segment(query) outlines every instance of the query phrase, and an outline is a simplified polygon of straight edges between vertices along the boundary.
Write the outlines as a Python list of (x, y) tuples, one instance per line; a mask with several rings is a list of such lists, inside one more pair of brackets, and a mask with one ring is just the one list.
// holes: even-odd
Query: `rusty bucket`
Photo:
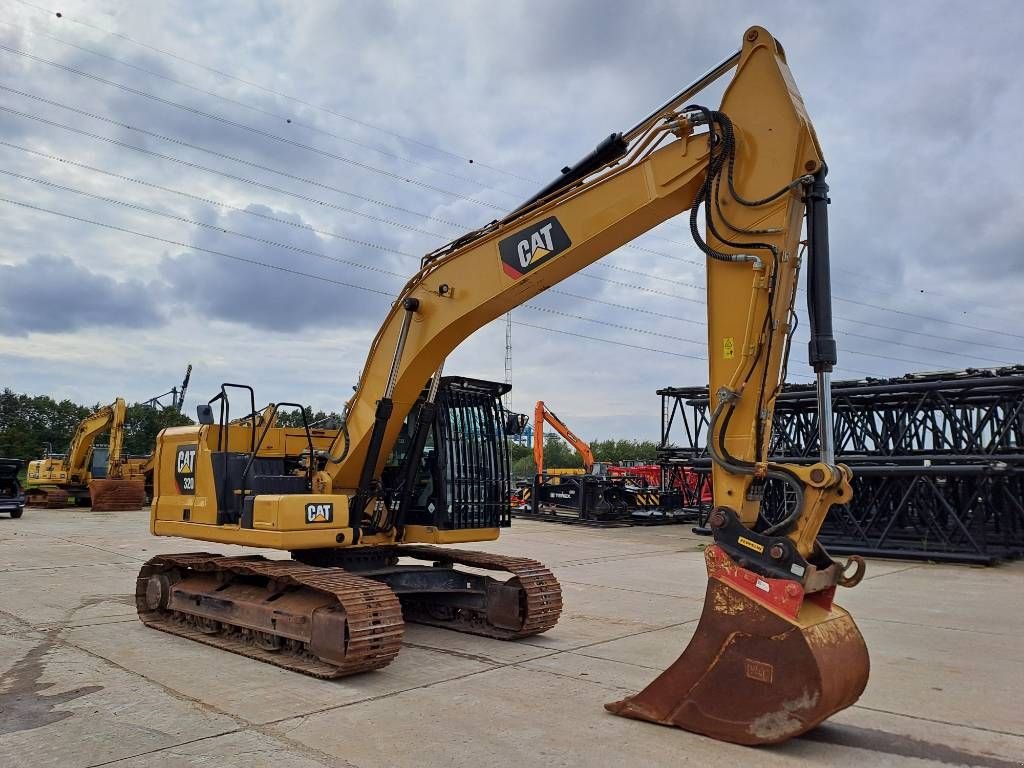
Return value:
[(677, 727), (725, 741), (747, 745), (779, 744), (816, 726), (832, 714), (853, 704), (865, 689), (869, 671), (869, 659), (862, 636), (847, 612), (831, 603), (831, 596), (804, 596), (796, 582), (762, 578), (735, 565), (717, 546), (706, 551), (710, 575), (703, 612), (692, 640), (679, 658), (639, 694), (605, 706), (614, 714)]
[(116, 479), (98, 479), (90, 482), (89, 489), (92, 511), (96, 512), (117, 511), (135, 511), (140, 510), (146, 505), (146, 497), (144, 481), (140, 480)]

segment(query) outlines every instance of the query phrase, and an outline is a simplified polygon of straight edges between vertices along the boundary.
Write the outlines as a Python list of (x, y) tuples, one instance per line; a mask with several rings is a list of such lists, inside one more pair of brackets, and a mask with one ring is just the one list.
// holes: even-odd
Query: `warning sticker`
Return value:
[(736, 540), (738, 544), (754, 551), (760, 554), (764, 553), (764, 546), (761, 544), (744, 537), (740, 537)]
[(735, 356), (735, 342), (734, 337), (723, 337), (723, 355), (724, 359), (733, 359)]

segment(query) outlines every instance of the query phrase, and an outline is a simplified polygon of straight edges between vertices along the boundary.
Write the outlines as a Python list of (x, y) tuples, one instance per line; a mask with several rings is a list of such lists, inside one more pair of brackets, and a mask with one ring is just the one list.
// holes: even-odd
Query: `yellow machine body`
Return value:
[[(348, 513), (349, 495), (329, 493), (259, 495), (254, 501), (252, 526), (218, 523), (218, 500), (213, 468), (212, 455), (219, 445), (225, 450), (243, 452), (250, 446), (252, 429), (237, 422), (222, 428), (216, 425), (201, 425), (167, 428), (160, 433), (155, 455), (154, 498), (151, 510), (151, 532), (157, 535), (176, 536), (205, 541), (294, 551), (311, 549), (379, 546), (395, 544), (445, 544), (487, 541), (498, 538), (498, 528), (447, 531), (428, 526), (406, 526), (400, 537), (394, 530), (360, 538), (356, 545)], [(306, 437), (302, 428), (269, 427), (258, 453), (259, 458), (288, 458), (299, 460), (306, 448)], [(337, 430), (311, 430), (314, 447), (327, 451), (337, 438)]]
[[(51, 456), (30, 462), (27, 471), (26, 490), (30, 503), (43, 503), (50, 508), (61, 508), (67, 504), (69, 496), (74, 496), (77, 504), (82, 505), (87, 502), (96, 511), (140, 510), (145, 503), (144, 475), (143, 468), (148, 458), (129, 458), (123, 453), (125, 418), (128, 411), (124, 399), (117, 397), (114, 402), (85, 417), (78, 425), (66, 454), (58, 457)], [(96, 472), (93, 465), (96, 439), (104, 433), (108, 434), (107, 457), (102, 472)]]

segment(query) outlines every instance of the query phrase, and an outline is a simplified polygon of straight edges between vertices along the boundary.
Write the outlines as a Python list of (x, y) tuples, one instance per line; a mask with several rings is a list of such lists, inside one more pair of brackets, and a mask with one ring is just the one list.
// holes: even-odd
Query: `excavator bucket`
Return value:
[(97, 479), (88, 484), (91, 501), (91, 510), (96, 511), (135, 511), (140, 510), (145, 506), (146, 498), (144, 481), (140, 480), (112, 479)]
[(725, 741), (746, 745), (762, 745), (782, 742), (810, 730), (834, 713), (855, 703), (865, 688), (870, 666), (863, 638), (847, 612), (831, 603), (832, 591), (805, 595), (798, 582), (763, 578), (736, 565), (720, 548), (711, 545), (706, 551), (709, 581), (702, 615), (691, 642), (678, 659), (639, 694), (605, 706), (616, 715), (674, 726)]

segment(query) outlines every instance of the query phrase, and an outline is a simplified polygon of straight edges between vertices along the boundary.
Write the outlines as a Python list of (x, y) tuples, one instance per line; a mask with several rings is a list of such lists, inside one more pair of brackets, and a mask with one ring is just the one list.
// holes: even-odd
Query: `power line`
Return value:
[[(320, 253), (298, 248), (287, 244), (280, 244), (264, 239), (254, 238), (244, 233), (228, 230), (221, 226), (214, 226), (198, 221), (177, 216), (172, 216), (156, 210), (111, 199), (93, 195), (80, 190), (27, 176), (23, 176), (19, 174), (8, 174), (67, 190), (73, 193), (83, 195), (115, 204), (147, 212), (153, 215), (161, 216), (192, 224), (197, 226), (201, 226), (231, 233), (237, 236), (264, 243), (273, 245), (290, 250), (297, 250), (314, 256), (336, 260), (338, 260), (325, 254)], [(255, 212), (242, 209), (205, 198), (200, 198), (170, 187), (166, 187), (152, 184), (119, 174), (112, 174), (101, 169), (96, 169), (90, 166), (86, 166), (62, 158), (31, 150), (25, 150), (25, 148), (9, 142), (0, 141), (0, 144), (4, 144), (20, 150), (24, 150), (33, 154), (57, 161), (69, 163), (83, 167), (102, 173), (115, 176), (122, 179), (134, 181), (148, 185), (152, 185), (179, 195), (203, 201), (213, 205), (221, 206), (248, 214), (255, 215), (261, 218), (265, 218), (282, 223), (286, 223), (304, 228), (313, 229), (309, 227), (273, 217), (268, 216)], [(623, 286), (667, 296), (695, 302), (700, 304), (705, 303), (697, 300), (663, 292), (657, 291), (640, 286), (633, 286), (629, 284), (625, 284), (615, 281), (608, 281), (597, 276), (588, 274), (585, 271), (583, 274), (589, 278), (614, 285)], [(406, 253), (377, 244), (366, 241), (358, 241), (330, 232), (331, 236), (373, 248), (394, 253), (411, 258), (417, 258), (412, 254)], [(663, 314), (624, 305), (617, 305), (612, 302), (605, 302), (587, 297), (582, 297), (566, 292), (561, 291), (554, 289), (556, 292), (571, 296), (575, 298), (582, 298), (585, 300), (591, 300), (606, 304), (620, 308), (627, 308), (631, 311), (642, 311), (653, 314)], [(908, 364), (933, 365), (918, 360), (899, 358), (888, 355), (874, 355), (870, 353), (859, 352), (851, 349), (850, 352), (854, 354), (863, 354), (867, 356), (876, 356), (885, 359), (891, 359), (908, 362)], [(360, 268), (374, 269), (378, 271), (387, 271), (376, 267), (345, 260), (341, 260), (341, 263), (345, 263)], [(684, 321), (695, 323), (698, 325), (706, 325), (675, 315), (662, 315), (677, 319), (684, 319)], [(888, 342), (897, 345), (911, 347), (911, 345), (905, 344), (898, 342)], [(885, 341), (869, 337), (862, 337), (876, 341)], [(404, 276), (394, 272), (387, 272), (396, 276)], [(653, 279), (655, 275), (644, 275)], [(580, 317), (583, 319), (590, 319), (585, 317)], [(854, 336), (858, 336), (858, 334), (850, 334)], [(978, 359), (988, 359), (979, 357)], [(323, 230), (314, 230), (315, 231), (325, 231)]]
[(0, 201), (11, 205), (46, 213), (111, 230), (142, 237), (167, 244), (205, 253), (286, 273), (308, 277), (336, 285), (374, 293), (392, 298), (393, 293), (320, 276), (314, 275), (297, 270), (266, 262), (220, 251), (201, 247), (168, 238), (141, 232), (116, 225), (87, 218), (0, 196)]
[(1024, 335), (1013, 334), (1006, 331), (999, 331), (992, 329), (920, 314), (907, 311), (838, 296), (835, 296), (836, 300), (873, 309), (930, 321), (964, 328), (987, 333), (1005, 336), (1024, 340)]
[[(156, 51), (166, 55), (169, 55), (187, 62), (204, 68), (222, 75), (239, 81), (253, 86), (254, 87), (262, 87), (257, 84), (242, 80), (227, 73), (221, 72), (218, 70), (213, 69), (197, 63), (196, 62), (192, 62), (182, 57), (176, 55), (169, 52), (163, 51), (160, 49), (141, 43), (121, 34), (108, 31), (109, 30), (103, 30), (102, 28), (72, 19), (68, 19), (80, 24), (94, 28), (109, 34), (118, 36), (131, 42), (134, 44), (149, 48)], [(407, 137), (402, 136), (399, 134), (392, 134), (401, 138), (429, 147), (430, 145), (423, 144), (423, 142)], [(22, 4), (41, 10), (46, 10), (38, 6), (31, 3), (25, 2), (23, 0), (19, 0)], [(449, 155), (461, 157), (445, 150), (435, 147), (430, 147), (436, 150)], [(355, 120), (344, 115), (338, 114), (338, 116), (348, 119), (352, 120), (357, 123), (369, 126), (361, 121)], [(972, 328), (976, 330), (982, 330), (992, 332), (988, 329), (976, 328), (977, 327), (954, 323), (950, 324), (962, 325), (966, 327)], [(945, 321), (940, 319), (934, 318), (928, 318), (924, 316), (919, 316), (938, 322), (944, 322), (948, 323), (951, 321)], [(299, 100), (292, 97), (288, 97), (287, 94), (282, 94), (278, 93), (276, 94), (286, 98), (290, 98), (298, 102)], [(906, 314), (912, 316), (918, 316), (913, 313), (903, 312), (900, 314)], [(867, 306), (871, 306), (875, 308), (883, 309), (887, 310), (889, 308), (881, 307), (874, 307), (874, 305), (865, 305)], [(624, 271), (632, 271), (625, 268), (618, 267)], [(277, 92), (270, 91), (270, 89), (264, 89), (275, 94)], [(316, 108), (320, 109), (315, 105), (308, 105)], [(493, 169), (502, 172), (501, 169)], [(73, 46), (75, 44), (66, 43)], [(384, 132), (393, 133), (385, 130)], [(215, 94), (208, 94), (211, 95), (218, 96)], [(662, 255), (667, 256), (667, 254), (659, 254)], [(121, 60), (113, 59), (116, 61), (120, 61)], [(96, 54), (101, 56), (104, 54)], [(508, 174), (514, 176), (516, 174)], [(610, 265), (602, 265), (605, 266), (612, 266)], [(517, 177), (520, 178), (526, 178), (524, 177)], [(872, 338), (870, 337), (863, 337), (866, 338)], [(64, 40), (59, 42), (65, 42)], [(329, 109), (324, 111), (330, 111)], [(384, 130), (383, 128), (378, 130)], [(468, 161), (472, 163), (472, 160)], [(658, 277), (653, 279), (659, 279)], [(895, 343), (894, 341), (889, 343)], [(113, 58), (111, 57), (105, 57), (108, 58)], [(153, 74), (158, 74), (156, 73), (150, 73)], [(1020, 338), (1024, 338), (1024, 337), (1017, 337)], [(461, 159), (466, 159), (465, 157)], [(483, 165), (482, 163), (478, 165)], [(858, 322), (857, 320), (853, 322)], [(879, 327), (884, 327), (883, 325)]]
[(77, 68), (62, 64), (0, 43), (0, 49), (120, 90), (144, 98), (235, 128), (287, 145), (360, 168), (386, 177), (395, 182), (407, 183), (455, 199), (459, 199), (498, 211), (505, 212), (505, 208), (489, 202), (478, 200), (464, 194), (433, 185), (418, 179), (389, 171), (358, 160), (275, 134), (269, 131), (167, 99), (84, 71)]
[[(962, 300), (963, 297), (950, 292), (930, 288), (917, 291), (894, 280), (849, 269), (840, 265), (832, 264), (833, 268), (837, 271), (843, 272), (863, 280), (868, 280), (873, 287), (878, 284), (889, 285), (908, 295), (916, 298), (936, 296), (944, 296)], [(995, 310), (994, 314), (1005, 313), (1005, 308), (972, 300), (971, 307)], [(889, 291), (889, 295), (897, 295), (894, 293)]]
[(371, 241), (355, 238), (328, 230), (320, 229), (304, 223), (291, 221), (237, 206), (215, 199), (205, 197), (133, 177), (113, 172), (56, 155), (29, 148), (6, 141), (0, 140), (0, 146), (4, 146), (56, 162), (69, 165), (120, 180), (151, 188), (217, 207), (315, 233), (324, 236), (418, 260), (416, 255)]
[[(204, 112), (130, 87), (11, 47), (0, 45), (2, 49), (97, 81), (118, 88), (246, 130), (252, 131), (276, 140), (286, 142), (307, 150), (324, 154), (344, 162), (350, 162), (373, 171), (387, 175), (397, 180), (420, 185), (437, 192), (451, 195), (502, 211), (501, 207), (407, 178), (340, 156), (234, 121)], [(27, 30), (17, 25), (8, 24), (66, 45), (216, 98), (322, 133), (337, 139), (355, 144), (403, 161), (422, 165), (434, 171), (442, 173), (509, 195), (514, 193), (492, 187), (472, 179), (438, 169), (415, 160), (374, 147), (295, 120), (198, 87), (117, 58), (36, 30)], [(324, 111), (352, 122), (434, 150), (455, 158), (474, 163), (472, 159), (368, 123), (263, 86), (133, 39), (126, 35), (108, 30), (70, 17), (69, 21), (118, 37), (131, 43), (204, 69), (219, 75), (265, 91), (312, 108)], [(868, 307), (990, 333), (1000, 333), (994, 330), (899, 310), (836, 296), (837, 300), (858, 303)], [(481, 167), (485, 167), (510, 176), (535, 183), (540, 183), (516, 174), (481, 163), (475, 163)], [(648, 251), (664, 257), (688, 261), (681, 258), (632, 245), (627, 247)], [(46, 12), (45, 8), (23, 0), (18, 0), (22, 5)], [(1002, 332), (1006, 335), (1024, 339), (1024, 336)], [(836, 267), (842, 271), (859, 274), (843, 267)]]
[[(161, 134), (150, 131), (47, 99), (0, 84), (0, 88), (28, 98), (33, 99), (127, 129), (132, 130), (167, 141), (246, 165), (325, 188), (370, 202), (436, 221), (456, 228), (465, 226), (456, 223), (404, 208), (336, 188), (311, 179), (275, 169)], [(837, 300), (903, 315), (989, 333), (1000, 333), (994, 330), (891, 308), (847, 298), (836, 295)], [(36, 120), (112, 143), (178, 162), (185, 162), (160, 153), (156, 153), (78, 129), (5, 107), (0, 108), (14, 114)], [(701, 286), (652, 275), (630, 268), (607, 264), (600, 264), (605, 268), (629, 272), (648, 278), (701, 289)], [(674, 298), (691, 301), (697, 300), (625, 283), (610, 281), (604, 281), (623, 287), (650, 292)], [(376, 216), (375, 220), (444, 239), (446, 237)], [(1023, 336), (1002, 331), (1003, 335), (1024, 340)], [(238, 177), (213, 170), (212, 172), (242, 180)], [(674, 257), (647, 249), (643, 250), (663, 256)], [(269, 186), (250, 180), (244, 181), (262, 186)], [(288, 194), (295, 194), (275, 188), (271, 189)], [(602, 280), (592, 275), (586, 276), (593, 279)], [(370, 216), (357, 211), (357, 215)], [(0, 43), (0, 49), (7, 48)], [(193, 166), (210, 170), (198, 165)]]
[(696, 340), (644, 329), (623, 325), (550, 308), (525, 303), (524, 307), (536, 311), (603, 325), (630, 332), (661, 337), (675, 341), (681, 341), (706, 347), (706, 339)]
[[(702, 357), (660, 349), (641, 346), (624, 342), (614, 341), (563, 330), (557, 330), (556, 332), (566, 335), (605, 343), (611, 343), (620, 346), (678, 357), (701, 360), (707, 360), (707, 357)], [(536, 329), (549, 331), (554, 329), (514, 320), (513, 324)]]
[[(283, 219), (236, 206), (211, 198), (204, 197), (133, 177), (113, 172), (63, 157), (0, 140), (0, 146), (5, 146), (56, 162), (70, 165), (123, 181), (134, 183), (247, 215), (301, 229), (332, 238), (418, 260), (419, 256), (374, 242), (349, 237), (332, 231), (320, 229), (301, 223)], [(621, 304), (574, 293), (557, 288), (549, 288), (546, 292), (558, 294), (619, 309), (701, 325), (705, 323), (681, 316), (668, 314), (644, 308)], [(57, 186), (50, 182), (24, 177), (37, 182)], [(147, 209), (158, 216), (164, 213), (152, 209)], [(60, 187), (69, 191), (80, 192), (71, 188)]]
[[(224, 159), (332, 191), (381, 206), (407, 213), (463, 231), (471, 230), (472, 226), (399, 206), (377, 199), (368, 197), (308, 178), (224, 153), (171, 136), (155, 132), (31, 93), (0, 84), (0, 89), (40, 102), (122, 128)], [(0, 106), (0, 108), (22, 117), (39, 121), (103, 141), (177, 162), (185, 162), (176, 158), (124, 143), (27, 113)], [(628, 242), (625, 248), (655, 255), (665, 258), (702, 266), (703, 262), (658, 251)], [(294, 193), (195, 164), (185, 163), (208, 172), (263, 187), (280, 193), (298, 196)], [(450, 237), (378, 217), (376, 220), (444, 240)], [(312, 202), (325, 203), (314, 198), (302, 198)], [(637, 271), (624, 267), (616, 267), (624, 271)], [(357, 215), (369, 216), (361, 213)]]
[[(302, 271), (213, 249), (206, 248), (104, 222), (55, 210), (6, 197), (0, 196), (0, 202), (120, 232), (187, 249), (221, 257), (318, 281), (384, 296), (394, 300), (393, 293)], [(514, 324), (550, 332), (598, 341), (602, 343), (649, 351), (672, 356), (705, 359), (682, 353), (636, 345), (628, 343), (520, 322), (513, 320)]]
[[(28, 181), (144, 213), (239, 237), (280, 249), (296, 252), (405, 280), (406, 274), (330, 255), (322, 252), (247, 234), (139, 205), (6, 170), (0, 168), (0, 173), (23, 180)], [(522, 306), (527, 309), (598, 324), (627, 331), (705, 346), (706, 342), (620, 324), (528, 303)], [(920, 365), (931, 366), (928, 362), (850, 350), (845, 350), (849, 354)], [(116, 229), (145, 237), (156, 237), (149, 234), (105, 224), (90, 219), (68, 216), (77, 220)], [(186, 248), (224, 255), (223, 252), (183, 244), (179, 241), (165, 240)], [(40, 207), (27, 205), (30, 207), (59, 215), (65, 214)], [(14, 204), (20, 204), (12, 200), (5, 200)]]
[[(150, 187), (211, 205), (338, 239), (413, 259), (420, 260), (416, 255), (373, 242), (354, 238), (231, 205), (222, 201), (204, 197), (121, 174), (115, 173), (56, 155), (35, 150), (1, 140), (0, 146), (5, 146), (60, 163), (67, 164), (114, 178)], [(41, 179), (12, 172), (0, 170), (1, 173), (66, 191), (183, 222), (264, 242), (272, 242), (228, 230), (219, 225), (211, 225), (136, 204), (132, 204)], [(703, 325), (704, 323), (680, 316), (667, 314), (579, 295), (552, 287), (551, 292), (620, 309)]]
[(212, 224), (154, 209), (138, 204), (112, 198), (6, 170), (0, 169), (1, 174), (42, 185), (118, 206), (221, 233), (228, 234), (275, 247), (309, 255), (354, 267), (392, 276), (405, 280), (407, 275), (373, 265), (369, 265), (297, 246), (239, 232), (218, 225)]
[[(137, 211), (225, 234), (236, 236), (276, 248), (293, 251), (353, 267), (391, 276), (403, 281), (409, 278), (406, 274), (330, 255), (322, 252), (247, 234), (228, 229), (219, 225), (211, 224), (161, 211), (137, 204), (112, 198), (3, 169), (0, 169), (0, 173), (18, 179), (35, 183)], [(526, 303), (522, 307), (535, 311), (571, 318), (637, 333), (703, 345), (705, 342), (619, 324)]]
[[(394, 137), (440, 153), (455, 159), (505, 175), (535, 184), (540, 182), (497, 167), (486, 164), (460, 154), (423, 141), (364, 121), (325, 106), (319, 105), (203, 64), (149, 44), (136, 40), (125, 34), (111, 31), (62, 13), (61, 18), (73, 23), (116, 37), (132, 44), (202, 69), (220, 76), (243, 84), (309, 108), (324, 112), (356, 124)], [(47, 13), (53, 17), (56, 12), (24, 0), (17, 0), (21, 4)]]
[(706, 322), (692, 319), (686, 317), (659, 312), (645, 308), (622, 304), (608, 301), (567, 291), (563, 289), (553, 287), (546, 290), (547, 293), (552, 293), (566, 296), (580, 300), (596, 303), (618, 309), (641, 313), (666, 319), (675, 320), (706, 327)]
[(14, 24), (0, 21), (3, 25), (54, 41), (58, 43), (196, 92), (282, 121), (288, 124), (330, 137), (340, 141), (364, 148), (396, 160), (425, 168), (433, 172), (473, 184), (479, 187), (514, 197), (519, 195), (504, 189), (487, 184), (479, 180), (445, 170), (408, 156), (398, 154), (390, 151), (325, 129), (311, 123), (303, 122), (295, 117), (274, 112), (200, 87), (172, 77), (159, 72), (72, 42), (48, 33)]
[[(126, 145), (122, 142), (118, 142), (107, 138), (85, 132), (80, 129), (75, 128), (51, 121), (45, 119), (40, 117), (23, 113), (4, 107), (0, 107), (2, 109), (27, 118), (38, 120), (42, 122), (60, 127), (79, 133), (83, 133), (98, 139), (125, 146), (145, 152), (148, 154), (153, 154), (163, 159), (169, 159), (176, 162), (180, 162), (192, 167), (197, 167), (209, 170), (219, 175), (225, 175), (231, 178), (235, 178), (241, 180), (240, 177), (234, 177), (233, 175), (227, 174), (200, 166), (198, 166), (187, 161), (181, 161), (180, 159), (158, 153), (154, 153), (149, 150), (143, 150), (132, 145)], [(581, 273), (584, 277), (606, 283), (618, 286), (646, 292), (662, 296), (691, 302), (701, 304), (705, 304), (706, 302), (691, 298), (654, 289), (647, 287), (607, 279), (585, 273)], [(683, 283), (680, 281), (674, 281), (669, 278), (662, 278), (652, 275), (627, 268), (621, 267), (616, 265), (600, 264), (603, 266), (613, 269), (617, 269), (622, 271), (631, 272), (652, 279), (673, 282), (703, 290), (702, 286), (698, 286), (688, 283)], [(371, 247), (376, 247), (383, 250), (389, 250), (409, 257), (414, 258), (411, 254), (407, 254), (387, 248), (378, 244), (371, 244)], [(296, 194), (276, 188), (269, 185), (264, 185), (258, 182), (249, 182), (261, 186), (268, 187), (273, 190), (282, 192), (286, 194)], [(408, 225), (403, 225), (398, 222), (393, 222), (389, 220), (382, 220), (386, 223), (407, 228), (408, 228)], [(13, 91), (22, 95), (27, 95), (31, 98), (38, 98), (28, 94), (22, 94), (22, 92), (7, 88), (4, 86), (0, 85), (0, 88)], [(341, 208), (343, 211), (356, 213), (360, 215), (366, 215), (361, 212), (353, 211), (350, 209)], [(890, 342), (897, 345), (911, 347), (911, 345), (903, 344), (899, 342)], [(920, 361), (906, 360), (903, 362), (912, 363), (917, 363)], [(888, 359), (894, 359), (898, 360), (899, 359), (885, 356), (879, 356)], [(326, 205), (332, 205), (322, 201), (317, 201), (321, 204)], [(56, 103), (45, 99), (40, 99), (49, 103)], [(19, 148), (15, 145), (11, 145), (7, 143), (10, 147)], [(894, 330), (886, 326), (879, 326), (892, 330)], [(379, 217), (372, 217), (376, 220), (380, 220)], [(173, 139), (169, 139), (167, 140), (176, 141)], [(202, 226), (202, 223), (196, 224)], [(988, 359), (986, 358), (977, 358), (980, 359)], [(57, 105), (61, 107), (65, 105)], [(160, 137), (164, 139), (168, 137)], [(247, 182), (251, 180), (243, 180)], [(339, 206), (331, 206), (335, 208)], [(69, 108), (75, 111), (74, 108)], [(211, 201), (216, 204), (216, 201)], [(164, 188), (169, 190), (171, 188)], [(427, 233), (432, 235), (434, 233)], [(299, 196), (305, 198), (305, 196)], [(155, 212), (159, 215), (159, 212)]]
[[(174, 163), (308, 202), (338, 210), (407, 230), (441, 239), (448, 237), (407, 224), (331, 203), (320, 199), (233, 174), (152, 150), (144, 148), (35, 115), (0, 105), (0, 110), (27, 119), (39, 122), (103, 142)], [(264, 167), (239, 159), (240, 162), (340, 194), (419, 216), (451, 226), (457, 226), (446, 221), (370, 198), (311, 179)], [(235, 158), (210, 150), (202, 150), (229, 160)], [(166, 139), (172, 143), (188, 145), (173, 139)], [(0, 90), (15, 91), (1, 84)], [(69, 107), (64, 107), (72, 111), (85, 112)], [(97, 117), (99, 119), (116, 124), (116, 122)]]
[[(331, 256), (323, 253), (263, 238), (256, 237), (224, 228), (218, 225), (212, 225), (192, 219), (170, 214), (143, 206), (91, 193), (45, 180), (8, 171), (0, 171), (10, 176), (48, 186), (139, 211), (193, 225), (229, 234), (285, 249), (303, 253), (349, 265), (355, 267), (379, 272), (403, 279), (405, 275), (381, 268)], [(245, 213), (254, 213), (261, 218), (267, 218), (277, 222), (290, 224), (304, 228), (310, 229), (294, 223), (220, 203), (219, 201), (202, 198), (165, 187), (160, 189), (184, 195), (190, 198), (197, 199), (216, 205), (223, 205), (227, 208)], [(679, 340), (689, 341), (695, 343), (704, 343), (678, 337), (674, 337), (656, 332), (643, 330), (588, 318), (581, 316), (562, 313), (582, 320), (601, 323), (614, 327), (620, 327), (628, 330), (655, 335), (660, 335)], [(848, 349), (847, 351), (852, 354), (879, 358), (914, 364), (933, 365), (922, 361), (861, 352), (856, 350)], [(416, 258), (414, 255), (392, 249), (382, 245), (366, 241), (359, 241), (339, 235), (340, 238), (378, 249), (391, 252), (410, 258)], [(26, 150), (35, 154), (59, 161), (66, 162), (63, 158), (30, 150)], [(129, 177), (113, 174), (100, 170), (100, 172), (115, 176), (122, 179), (133, 180)], [(0, 143), (17, 149), (21, 147), (0, 140)], [(632, 311), (638, 311), (637, 308), (628, 308), (624, 305), (618, 305), (619, 308), (626, 308)], [(561, 292), (574, 297), (575, 293)], [(676, 319), (686, 319), (675, 316), (667, 316)], [(882, 341), (871, 337), (864, 337), (871, 340)], [(545, 310), (555, 314), (556, 310)], [(898, 345), (898, 342), (888, 342)], [(593, 278), (599, 280), (603, 278)], [(613, 304), (608, 302), (601, 303)], [(851, 334), (855, 336), (860, 334)]]
[(885, 330), (893, 331), (900, 333), (919, 336), (972, 346), (996, 349), (1012, 352), (1016, 354), (1021, 354), (1020, 349), (984, 342), (957, 338), (946, 335), (931, 334), (926, 332), (895, 328), (885, 325), (844, 316), (834, 315), (835, 319)]

